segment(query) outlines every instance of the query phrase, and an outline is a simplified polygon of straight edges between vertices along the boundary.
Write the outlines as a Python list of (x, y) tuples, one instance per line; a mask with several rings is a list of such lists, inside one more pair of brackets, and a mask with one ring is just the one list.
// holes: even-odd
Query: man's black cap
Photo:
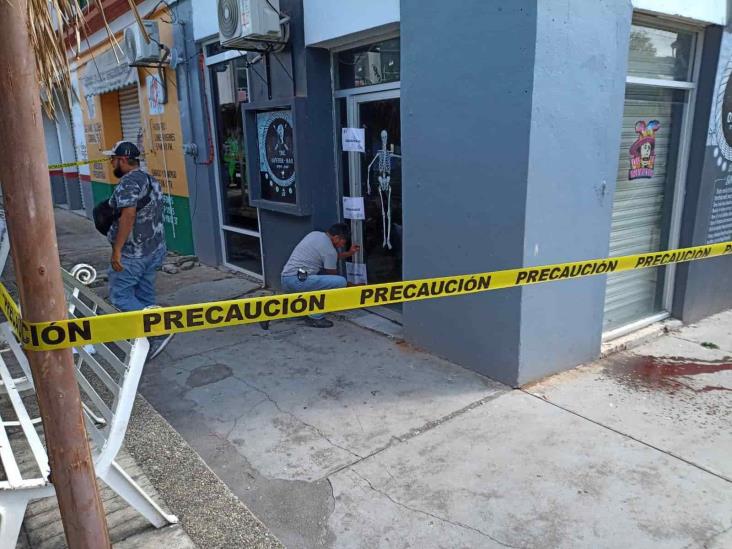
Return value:
[(103, 151), (103, 154), (107, 156), (114, 156), (125, 157), (133, 159), (139, 158), (140, 152), (137, 146), (131, 142), (127, 141), (118, 141), (111, 150)]

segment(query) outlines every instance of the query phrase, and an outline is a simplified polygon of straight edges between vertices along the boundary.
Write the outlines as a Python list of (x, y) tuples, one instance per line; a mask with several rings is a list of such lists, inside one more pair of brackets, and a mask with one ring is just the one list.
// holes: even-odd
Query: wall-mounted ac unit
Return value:
[(359, 85), (372, 85), (381, 83), (383, 81), (382, 66), (382, 56), (380, 52), (366, 52), (363, 54), (358, 54), (356, 64), (356, 79), (360, 81)]
[(222, 46), (227, 48), (242, 49), (257, 51), (265, 50), (275, 44), (283, 42), (279, 9), (279, 0), (217, 0), (218, 5), (219, 39)]
[(130, 66), (145, 64), (156, 63), (160, 61), (159, 33), (158, 22), (150, 20), (144, 20), (143, 25), (151, 40), (147, 43), (137, 23), (125, 29), (124, 34), (124, 49)]

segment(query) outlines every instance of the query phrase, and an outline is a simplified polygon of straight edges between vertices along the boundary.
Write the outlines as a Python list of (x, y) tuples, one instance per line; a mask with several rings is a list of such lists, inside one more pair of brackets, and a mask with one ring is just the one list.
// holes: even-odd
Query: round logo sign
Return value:
[(282, 117), (273, 117), (269, 122), (265, 135), (265, 152), (268, 171), (270, 175), (278, 185), (286, 187), (293, 183), (295, 173), (293, 143), (293, 130), (289, 121)]
[(714, 110), (714, 124), (716, 127), (712, 137), (718, 150), (715, 154), (715, 156), (721, 153), (720, 163), (722, 158), (732, 162), (732, 78), (730, 78), (732, 71), (732, 59), (725, 68), (722, 77), (716, 96), (716, 104)]
[(728, 146), (732, 147), (732, 79), (728, 79), (724, 89), (724, 93), (722, 103), (721, 120), (723, 136)]

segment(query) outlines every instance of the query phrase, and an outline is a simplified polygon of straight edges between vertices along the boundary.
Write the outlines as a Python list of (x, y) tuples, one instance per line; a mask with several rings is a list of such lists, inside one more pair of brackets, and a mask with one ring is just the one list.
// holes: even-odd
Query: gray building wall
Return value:
[(305, 98), (307, 115), (304, 120), (298, 119), (296, 123), (301, 125), (296, 131), (299, 135), (307, 134), (307, 140), (298, 141), (298, 148), (304, 153), (299, 155), (296, 177), (310, 177), (305, 186), (309, 190), (310, 216), (295, 216), (260, 208), (260, 227), (264, 252), (264, 268), (267, 285), (276, 288), (280, 287), (280, 273), (293, 248), (305, 234), (313, 230), (324, 230), (339, 220), (338, 189), (334, 158), (333, 103), (330, 70), (330, 53), (326, 50), (305, 47), (304, 41), (302, 0), (281, 0), (280, 10), (291, 17), (291, 41), (287, 49), (281, 53), (270, 55), (269, 71), (262, 62), (255, 65), (249, 71), (256, 70), (258, 74), (250, 76), (250, 105), (254, 107), (271, 99)]
[[(58, 164), (62, 162), (55, 121), (49, 118), (44, 111), (42, 115), (45, 141), (49, 165)], [(63, 170), (57, 169), (50, 172), (50, 180), (53, 204), (55, 205), (67, 204), (67, 200), (63, 174)]]
[[(268, 286), (279, 288), (280, 271), (294, 247), (304, 235), (315, 229), (323, 230), (339, 220), (338, 189), (335, 171), (330, 55), (328, 50), (305, 48), (304, 41), (302, 0), (281, 0), (280, 10), (291, 17), (290, 29), (291, 35), (290, 46), (283, 52), (269, 55), (269, 68), (263, 61), (254, 65), (249, 70), (249, 89), (250, 105), (255, 106), (273, 99), (307, 98), (307, 118), (298, 122), (307, 126), (308, 143), (297, 170), (312, 173), (315, 166), (320, 176), (308, 182), (311, 215), (298, 217), (260, 208), (260, 230), (262, 241), (265, 280)], [(216, 139), (212, 112), (206, 113), (203, 82), (195, 53), (203, 48), (194, 39), (190, 22), (192, 15), (191, 0), (184, 0), (176, 5), (178, 18), (183, 24), (176, 27), (175, 44), (188, 60), (177, 68), (178, 88), (182, 103), (181, 114), (184, 142), (197, 145), (198, 157), (187, 156), (186, 165), (189, 187), (195, 252), (204, 263), (219, 264), (224, 260), (218, 228), (219, 221), (215, 164), (208, 164), (208, 138)]]
[[(58, 116), (55, 122), (58, 136), (58, 140), (62, 163), (77, 162), (71, 115), (69, 109), (64, 107), (57, 102), (57, 109)], [(65, 191), (69, 208), (73, 210), (83, 210), (84, 206), (82, 196), (82, 192), (78, 172), (79, 166), (64, 169), (64, 181)]]
[[(401, 0), (402, 72), (402, 140), (403, 146), (405, 279), (475, 272), (598, 257), (607, 254), (612, 201), (619, 148), (625, 76), (632, 9), (628, 0), (613, 0), (599, 5), (578, 0), (469, 1), (457, 11), (448, 3), (424, 3), (417, 0)], [(598, 278), (480, 295), (404, 304), (405, 328), (408, 339), (421, 347), (513, 386), (550, 374), (596, 356), (600, 346), (605, 280)]]
[[(538, 9), (529, 152), (523, 266), (530, 266), (607, 257), (620, 144), (632, 8), (629, 1), (588, 2), (584, 0), (539, 0)], [(601, 344), (606, 276), (598, 276), (577, 280), (527, 287), (523, 290), (518, 385), (596, 358)]]
[[(724, 97), (725, 83), (729, 77), (732, 60), (732, 28), (723, 31), (721, 27), (707, 27), (705, 34), (692, 137), (680, 242), (681, 247), (707, 244), (709, 224), (714, 197), (716, 181), (732, 175), (729, 170), (723, 170), (723, 166), (732, 166), (732, 159), (724, 158), (719, 149), (719, 141), (716, 135), (717, 125), (723, 113), (717, 100)], [(723, 257), (678, 265), (672, 315), (686, 322), (693, 322), (722, 310), (732, 307), (732, 257)]]
[[(465, 0), (457, 10), (453, 3), (401, 0), (401, 72), (404, 277), (410, 279), (513, 268), (523, 263), (524, 235), (537, 17), (536, 2)], [(408, 340), (432, 352), (501, 381), (515, 384), (519, 363), (522, 290), (512, 289), (482, 294), (404, 304), (404, 326)]]

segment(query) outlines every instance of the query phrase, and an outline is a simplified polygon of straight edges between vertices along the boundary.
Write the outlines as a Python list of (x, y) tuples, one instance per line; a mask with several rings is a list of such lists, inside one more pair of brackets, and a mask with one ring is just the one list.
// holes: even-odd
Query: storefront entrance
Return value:
[[(402, 281), (402, 165), (400, 103), (400, 40), (398, 36), (377, 42), (340, 51), (333, 54), (338, 142), (340, 154), (339, 173), (342, 197), (364, 198), (364, 219), (353, 218), (343, 209), (344, 221), (351, 223), (352, 242), (361, 246), (361, 251), (346, 264), (349, 281), (356, 284)], [(341, 130), (348, 127), (352, 135), (350, 146), (343, 142)]]
[[(610, 241), (610, 256), (618, 256), (664, 250), (677, 247), (683, 197), (696, 75), (695, 61), (699, 50), (699, 35), (695, 29), (676, 25), (664, 25), (637, 17), (631, 29), (629, 61), (619, 165), (613, 207)], [(608, 275), (604, 320), (605, 338), (610, 339), (667, 317), (671, 307), (675, 266)]]
[(242, 104), (249, 101), (246, 60), (237, 52), (220, 52), (216, 45), (207, 47), (207, 64), (209, 72), (214, 121), (216, 133), (216, 173), (219, 191), (220, 226), (225, 264), (261, 280), (263, 276), (261, 238), (260, 234), (258, 209), (250, 205), (242, 122)]
[(362, 94), (348, 98), (347, 127), (364, 129), (364, 153), (349, 153), (348, 164), (349, 175), (343, 188), (345, 196), (364, 197), (365, 220), (351, 220), (353, 241), (363, 249), (354, 261), (366, 266), (366, 282), (375, 283), (398, 281), (402, 279), (402, 192), (400, 110), (399, 90)]

